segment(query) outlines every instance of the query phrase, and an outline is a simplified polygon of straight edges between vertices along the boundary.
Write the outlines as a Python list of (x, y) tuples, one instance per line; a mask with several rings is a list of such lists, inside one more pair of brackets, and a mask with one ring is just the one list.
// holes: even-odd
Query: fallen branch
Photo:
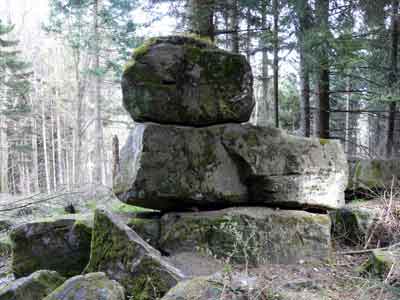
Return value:
[(364, 254), (372, 252), (376, 250), (389, 250), (395, 247), (400, 246), (400, 242), (398, 243), (396, 243), (387, 247), (376, 248), (368, 249), (358, 250), (343, 252), (337, 252), (338, 255), (351, 255)]
[(57, 199), (55, 198), (61, 197), (67, 195), (76, 194), (80, 194), (80, 192), (71, 192), (67, 193), (57, 194), (51, 197), (46, 198), (37, 200), (37, 201), (30, 202), (22, 205), (16, 206), (9, 208), (0, 209), (0, 212), (7, 212), (11, 211), (28, 207), (35, 204), (46, 202), (50, 200)]

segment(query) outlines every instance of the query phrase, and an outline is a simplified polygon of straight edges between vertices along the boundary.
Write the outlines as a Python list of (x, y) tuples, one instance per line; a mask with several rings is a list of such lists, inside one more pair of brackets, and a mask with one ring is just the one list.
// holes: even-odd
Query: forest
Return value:
[[(130, 56), (133, 49), (149, 36), (152, 26), (157, 34), (181, 33), (187, 31), (187, 3), (183, 1), (72, 1), (42, 1), (46, 12), (33, 17), (35, 4), (25, 1), (4, 1), (1, 7), (2, 98), (1, 117), (1, 154), (0, 191), (4, 193), (25, 194), (54, 191), (88, 183), (111, 185), (112, 138), (115, 134), (123, 144), (126, 129), (134, 126), (122, 108), (120, 102), (120, 79), (124, 64)], [(209, 21), (209, 30), (206, 34), (221, 48), (244, 54), (251, 63), (255, 78), (254, 84), (256, 103), (251, 122), (257, 125), (275, 125), (297, 135), (336, 139), (341, 141), (349, 158), (391, 158), (398, 155), (399, 147), (397, 114), (398, 88), (398, 58), (397, 3), (389, 1), (318, 1), (314, 4), (307, 1), (244, 1), (214, 1), (204, 17)], [(147, 15), (140, 22), (135, 21), (134, 15)]]
[(333, 299), (399, 299), (400, 262), (400, 118), (400, 0), (0, 0), (0, 300), (187, 300), (246, 299), (250, 300)]

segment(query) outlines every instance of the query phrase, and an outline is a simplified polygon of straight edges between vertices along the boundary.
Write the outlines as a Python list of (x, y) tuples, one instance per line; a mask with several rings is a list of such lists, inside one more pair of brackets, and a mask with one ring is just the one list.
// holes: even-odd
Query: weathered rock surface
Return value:
[(27, 277), (23, 277), (16, 280), (6, 286), (0, 290), (0, 300), (38, 300), (43, 298), (48, 295), (65, 281), (65, 278), (61, 276), (55, 271), (41, 270), (34, 273)]
[(106, 273), (109, 278), (116, 280), (124, 286), (126, 293), (134, 299), (155, 299), (161, 297), (184, 276), (175, 268), (163, 259), (158, 251), (153, 248), (144, 241), (117, 216), (110, 213), (104, 210), (96, 210), (90, 261), (85, 272), (94, 272), (101, 271)]
[(199, 299), (203, 300), (226, 299), (237, 300), (256, 299), (260, 289), (256, 289), (256, 285), (255, 278), (251, 278), (243, 276), (235, 275), (230, 278), (229, 282), (219, 274), (211, 276), (198, 277), (185, 281), (181, 282), (169, 291), (161, 300), (186, 300)]
[(362, 205), (352, 204), (347, 204), (346, 206), (338, 210), (330, 212), (332, 223), (333, 238), (340, 240), (347, 244), (352, 246), (364, 244), (368, 238), (374, 225), (378, 222), (381, 211), (377, 208), (363, 207)]
[(116, 281), (108, 279), (104, 273), (98, 272), (100, 273), (93, 273), (85, 275), (76, 276), (69, 279), (43, 300), (125, 300), (124, 288)]
[(171, 213), (164, 215), (161, 221), (162, 236), (160, 242), (160, 248), (172, 255), (183, 252), (193, 252), (201, 254), (208, 254), (221, 258), (229, 258), (231, 262), (256, 264), (273, 263), (285, 264), (298, 262), (300, 260), (329, 259), (331, 250), (330, 239), (331, 224), (328, 215), (315, 214), (302, 211), (286, 210), (275, 210), (263, 207), (242, 207), (240, 208), (230, 208), (222, 210), (196, 213)]
[(314, 139), (308, 139), (292, 136), (279, 129), (235, 124), (212, 126), (204, 128), (194, 128), (145, 124), (138, 124), (121, 152), (121, 169), (115, 181), (114, 190), (119, 199), (126, 203), (164, 211), (184, 210), (196, 207), (200, 209), (209, 209), (241, 205), (263, 205), (303, 208), (335, 209), (344, 205), (344, 191), (347, 184), (347, 163), (340, 142)]
[(158, 248), (159, 246), (159, 241), (161, 233), (160, 220), (159, 218), (132, 217), (127, 223), (127, 225), (139, 235), (146, 242), (153, 247)]
[(233, 122), (245, 122), (249, 120), (254, 104), (252, 83), (253, 79), (250, 66), (246, 59), (243, 55), (235, 54), (219, 49), (209, 43), (194, 38), (179, 36), (152, 38), (135, 51), (131, 60), (127, 65), (122, 79), (123, 100), (124, 106), (136, 122), (148, 121), (165, 124), (177, 124), (193, 126), (200, 126)]
[(90, 223), (83, 220), (78, 216), (52, 220), (46, 220), (23, 224), (12, 230), (10, 236), (12, 243), (12, 268), (16, 278), (26, 276), (38, 270), (45, 269), (54, 270), (67, 277), (73, 276), (81, 273), (89, 260), (91, 236), (91, 227)]
[(394, 187), (399, 184), (400, 170), (400, 160), (396, 159), (387, 160), (379, 159), (369, 160), (359, 160), (351, 161), (349, 165), (350, 172), (348, 190), (365, 190), (366, 192), (370, 192), (375, 189), (385, 189), (390, 190), (393, 184)]

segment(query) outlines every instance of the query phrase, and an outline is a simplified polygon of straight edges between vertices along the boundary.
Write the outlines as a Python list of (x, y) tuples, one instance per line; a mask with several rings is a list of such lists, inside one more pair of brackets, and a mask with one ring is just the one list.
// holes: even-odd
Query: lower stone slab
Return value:
[(269, 263), (289, 264), (298, 262), (302, 260), (329, 259), (331, 252), (331, 224), (329, 216), (322, 214), (316, 214), (303, 211), (273, 209), (264, 207), (239, 207), (213, 211), (190, 213), (169, 213), (164, 215), (161, 220), (161, 229), (160, 248), (171, 255), (189, 252), (208, 255), (235, 263), (248, 263), (254, 265)]

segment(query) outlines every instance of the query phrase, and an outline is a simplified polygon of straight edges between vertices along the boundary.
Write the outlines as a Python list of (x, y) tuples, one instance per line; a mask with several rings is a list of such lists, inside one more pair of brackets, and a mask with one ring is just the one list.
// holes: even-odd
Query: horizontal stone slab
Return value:
[(288, 264), (297, 262), (301, 260), (329, 259), (331, 250), (330, 237), (331, 224), (329, 216), (325, 215), (292, 210), (278, 210), (262, 207), (241, 207), (239, 208), (231, 208), (215, 211), (192, 213), (169, 213), (164, 215), (161, 220), (161, 233), (160, 246), (163, 250), (171, 255), (190, 252), (198, 253), (199, 255), (208, 254), (213, 257), (228, 259), (232, 262), (239, 263), (261, 264), (270, 263)]
[(130, 204), (165, 211), (178, 211), (196, 209), (204, 210), (244, 205), (249, 206), (277, 206), (295, 208), (335, 209), (344, 205), (344, 191), (347, 184), (347, 174), (348, 170), (346, 158), (339, 142), (315, 139), (308, 139), (289, 135), (279, 129), (236, 124), (220, 125), (201, 128), (155, 125), (157, 124), (138, 124), (132, 132), (121, 152), (120, 170), (114, 181), (114, 191), (119, 199)]

